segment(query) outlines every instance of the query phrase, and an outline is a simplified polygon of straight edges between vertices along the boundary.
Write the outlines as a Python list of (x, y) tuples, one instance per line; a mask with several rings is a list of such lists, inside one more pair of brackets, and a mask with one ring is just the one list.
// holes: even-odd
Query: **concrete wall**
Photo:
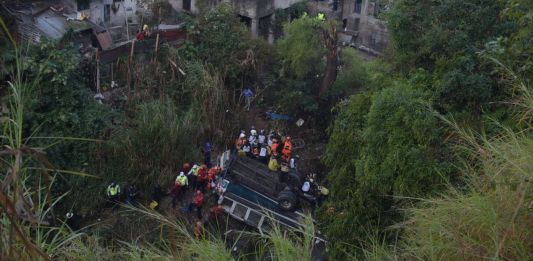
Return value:
[[(109, 27), (125, 25), (127, 16), (128, 17), (129, 15), (131, 23), (138, 23), (137, 10), (137, 0), (126, 0), (115, 2), (116, 12), (110, 7), (109, 11), (109, 21), (105, 22), (105, 17), (104, 13), (105, 9), (105, 5), (110, 5), (112, 8), (113, 0), (92, 0), (89, 9), (83, 10), (81, 12), (89, 15), (89, 20), (95, 23), (100, 24), (104, 24)], [(77, 9), (77, 4), (76, 0), (69, 0), (68, 2), (75, 8)]]
[[(306, 1), (304, 0), (202, 0), (205, 1), (210, 1), (211, 5), (215, 6), (222, 3), (230, 3), (238, 14), (251, 19), (250, 28), (252, 37), (258, 37), (259, 33), (258, 25), (260, 19), (270, 19), (275, 10), (280, 8), (284, 9), (296, 3)], [(168, 1), (176, 11), (183, 11), (183, 0), (168, 0)], [(191, 13), (195, 14), (199, 11), (196, 4), (197, 0), (191, 0)]]
[(304, 2), (304, 0), (274, 0), (274, 8), (277, 9), (284, 9), (289, 7), (294, 4), (301, 2)]
[(385, 21), (378, 19), (374, 16), (375, 9), (374, 4), (367, 0), (361, 0), (361, 12), (357, 13), (355, 10), (357, 0), (343, 0), (344, 2), (342, 13), (342, 18), (347, 20), (347, 30), (357, 32), (357, 37), (355, 41), (355, 45), (362, 45), (376, 52), (383, 53), (385, 50), (389, 40), (389, 35), (386, 26)]
[[(183, 8), (183, 4), (184, 0), (168, 0), (169, 4), (170, 3), (174, 10), (179, 11), (185, 11)], [(197, 5), (196, 0), (190, 0), (191, 4), (191, 8), (190, 12), (194, 14), (198, 14), (199, 12)]]

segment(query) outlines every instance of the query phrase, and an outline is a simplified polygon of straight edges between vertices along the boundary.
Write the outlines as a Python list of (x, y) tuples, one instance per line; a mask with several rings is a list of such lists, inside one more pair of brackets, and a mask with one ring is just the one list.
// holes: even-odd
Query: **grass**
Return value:
[(467, 153), (461, 154), (464, 165), (459, 168), (465, 178), (464, 186), (460, 188), (450, 185), (447, 192), (438, 197), (426, 199), (419, 199), (419, 203), (406, 209), (406, 221), (391, 228), (401, 232), (400, 240), (393, 246), (386, 246), (379, 240), (372, 240), (364, 249), (365, 259), (376, 260), (529, 260), (533, 253), (533, 220), (531, 214), (533, 167), (533, 145), (532, 132), (533, 92), (527, 84), (513, 74), (509, 76), (512, 91), (515, 95), (514, 100), (507, 103), (516, 109), (515, 126), (511, 128), (500, 125), (501, 130), (499, 136), (487, 137), (449, 122), (463, 142), (459, 148)]

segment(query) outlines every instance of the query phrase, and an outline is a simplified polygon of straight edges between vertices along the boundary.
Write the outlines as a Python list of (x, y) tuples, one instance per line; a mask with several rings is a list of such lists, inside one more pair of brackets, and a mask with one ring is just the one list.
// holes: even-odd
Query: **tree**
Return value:
[(326, 53), (323, 40), (321, 36), (322, 22), (310, 16), (305, 15), (289, 23), (285, 24), (284, 29), (284, 36), (279, 40), (278, 45), (281, 56), (285, 60), (287, 68), (298, 78), (303, 78), (315, 75), (323, 70), (323, 64), (322, 59)]
[(479, 119), (482, 113), (483, 108), (489, 107), (489, 102), (499, 99), (498, 85), (491, 75), (492, 68), (484, 66), (478, 54), (484, 48), (486, 43), (498, 37), (508, 35), (514, 28), (514, 24), (499, 18), (504, 7), (501, 1), (468, 0), (432, 1), (401, 0), (396, 2), (388, 15), (388, 23), (392, 38), (392, 45), (394, 49), (394, 62), (398, 71), (408, 74), (413, 71), (422, 69), (428, 72), (432, 80), (422, 88), (430, 89), (436, 102), (436, 109), (445, 114), (454, 113), (458, 117), (465, 119)]
[(332, 244), (332, 253), (334, 258), (341, 258), (351, 245), (359, 245), (374, 228), (381, 233), (385, 227), (394, 223), (401, 216), (397, 209), (404, 201), (401, 197), (416, 197), (433, 193), (441, 188), (450, 172), (446, 156), (446, 146), (441, 142), (442, 129), (436, 118), (430, 110), (426, 95), (420, 91), (414, 90), (398, 81), (396, 86), (386, 88), (371, 95), (365, 93), (352, 96), (346, 105), (342, 107), (339, 115), (334, 123), (323, 161), (331, 171), (327, 179), (331, 182), (332, 193), (328, 201), (319, 212), (319, 218), (328, 239), (342, 244)]
[(216, 8), (210, 10), (198, 18), (198, 22), (193, 28), (192, 34), (199, 58), (217, 69), (222, 75), (235, 78), (240, 73), (247, 64), (247, 52), (250, 48), (250, 35), (245, 26), (240, 20), (230, 5), (226, 4), (222, 4)]

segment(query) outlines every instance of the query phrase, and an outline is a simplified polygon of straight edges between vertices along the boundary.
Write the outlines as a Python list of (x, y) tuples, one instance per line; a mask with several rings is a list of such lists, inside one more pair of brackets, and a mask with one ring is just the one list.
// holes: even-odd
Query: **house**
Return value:
[(8, 27), (13, 30), (13, 34), (18, 41), (39, 43), (43, 38), (58, 40), (62, 38), (70, 29), (74, 34), (72, 38), (74, 43), (80, 44), (86, 46), (92, 45), (92, 38), (93, 28), (97, 26), (89, 21), (76, 20), (76, 12), (70, 7), (59, 1), (41, 1), (32, 3), (22, 2), (9, 2), (1, 4), (0, 12), (4, 15), (8, 22)]
[(267, 38), (271, 41), (273, 41), (273, 33), (270, 27), (271, 21), (274, 17), (275, 9), (285, 9), (296, 3), (305, 2), (305, 0), (168, 0), (174, 9), (181, 12), (189, 12), (193, 14), (198, 14), (200, 10), (199, 9), (202, 4), (206, 7), (214, 7), (222, 3), (230, 3), (241, 18), (247, 25), (250, 29), (252, 37), (256, 38), (260, 36)]
[(114, 42), (121, 42), (130, 40), (134, 37), (136, 30), (140, 29), (138, 12), (143, 9), (138, 0), (63, 0), (77, 12), (77, 19), (85, 19), (94, 23), (106, 29), (110, 34)]
[(385, 50), (389, 40), (389, 36), (385, 21), (380, 18), (380, 14), (389, 7), (392, 0), (339, 0), (338, 5), (340, 9), (342, 21), (344, 29), (341, 33), (340, 39), (345, 39), (348, 43), (373, 54), (382, 54)]

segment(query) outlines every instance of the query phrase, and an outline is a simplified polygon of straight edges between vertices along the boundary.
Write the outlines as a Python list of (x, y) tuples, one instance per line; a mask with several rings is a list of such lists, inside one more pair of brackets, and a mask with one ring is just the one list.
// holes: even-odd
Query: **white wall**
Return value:
[[(130, 16), (133, 23), (138, 23), (138, 18), (136, 13), (137, 11), (137, 0), (124, 0), (119, 2), (114, 2), (117, 8), (115, 13), (110, 7), (110, 20), (106, 24), (106, 26), (116, 26), (125, 25), (125, 20), (127, 15)], [(112, 6), (114, 0), (93, 0), (90, 4), (90, 8), (87, 10), (81, 10), (85, 14), (89, 14), (89, 20), (95, 23), (100, 24), (104, 21), (104, 15), (105, 5), (108, 4)], [(68, 1), (76, 6), (77, 6), (75, 0)]]

